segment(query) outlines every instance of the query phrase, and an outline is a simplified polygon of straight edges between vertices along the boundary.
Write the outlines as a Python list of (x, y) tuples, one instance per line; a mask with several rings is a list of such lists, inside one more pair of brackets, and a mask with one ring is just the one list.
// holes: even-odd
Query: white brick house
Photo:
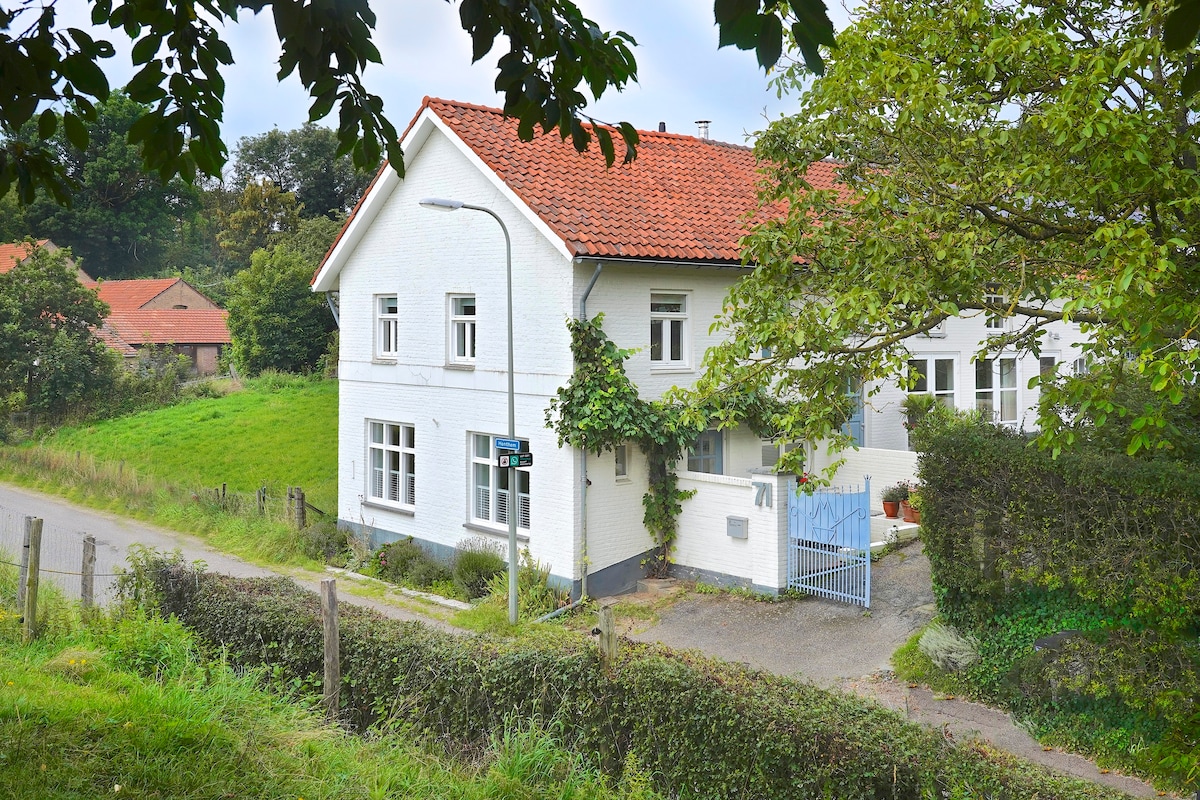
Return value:
[[(605, 313), (604, 329), (619, 347), (640, 349), (627, 364), (628, 374), (647, 398), (695, 380), (704, 350), (714, 342), (709, 328), (732, 284), (744, 273), (737, 248), (745, 213), (756, 208), (753, 154), (746, 148), (661, 132), (643, 132), (636, 162), (606, 169), (597, 148), (581, 155), (553, 134), (520, 143), (515, 124), (494, 109), (427, 98), (404, 135), (405, 179), (383, 167), (313, 279), (313, 291), (338, 292), (340, 320), (339, 523), (369, 536), (374, 545), (408, 535), (443, 555), (465, 538), (480, 535), (506, 541), (508, 510), (515, 505), (521, 543), (563, 583), (597, 596), (630, 588), (652, 543), (641, 522), (647, 467), (636, 447), (594, 458), (558, 446), (543, 417), (551, 398), (573, 373), (566, 319), (579, 315), (586, 291), (586, 314)], [(698, 574), (771, 592), (785, 585), (778, 539), (783, 479), (764, 469), (764, 442), (739, 429), (705, 434), (681, 477), (684, 486), (700, 489), (682, 516), (676, 562)], [(534, 466), (520, 472), (512, 501), (505, 472), (495, 467), (494, 437), (507, 435), (505, 241), (496, 221), (474, 210), (442, 215), (419, 206), (428, 197), (450, 198), (489, 208), (504, 221), (512, 240), (515, 349), (516, 434), (534, 454)], [(915, 358), (929, 358), (929, 390), (963, 408), (980, 403), (972, 354), (983, 337), (985, 320), (951, 320), (946, 335), (921, 342)], [(886, 388), (873, 398), (861, 421), (862, 455), (875, 448), (906, 450), (897, 388)], [(996, 405), (1023, 417), (1035, 400), (1025, 387), (1037, 358), (994, 363)], [(911, 473), (912, 456), (896, 452), (875, 484)], [(725, 515), (735, 513), (750, 520), (747, 539), (726, 537)], [(775, 504), (755, 503), (755, 483), (771, 483)], [(833, 181), (832, 167), (817, 164), (809, 180)], [(1059, 357), (1071, 357), (1066, 336)]]

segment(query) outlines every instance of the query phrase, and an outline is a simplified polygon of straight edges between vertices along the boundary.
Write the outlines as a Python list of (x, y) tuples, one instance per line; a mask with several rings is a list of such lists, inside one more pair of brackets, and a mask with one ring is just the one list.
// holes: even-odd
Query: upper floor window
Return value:
[[(498, 454), (494, 445), (495, 437), (485, 434), (470, 434), (471, 460), (471, 481), (470, 516), (472, 521), (499, 526), (508, 526), (509, 512), (514, 504), (514, 487), (517, 527), (525, 529), (530, 529), (530, 474), (527, 468), (500, 468), (497, 464)], [(520, 439), (521, 449), (526, 452), (529, 448), (528, 441)], [(516, 487), (510, 486), (510, 475), (515, 475)]]
[(1001, 357), (993, 359), (981, 359), (976, 361), (976, 408), (993, 419), (997, 424), (1016, 425), (1018, 415), (1017, 361), (1015, 357)]
[(955, 407), (955, 359), (949, 358), (930, 357), (911, 359), (907, 362), (913, 383), (909, 390), (909, 394), (930, 393), (947, 407)]
[(683, 294), (665, 294), (653, 293), (650, 299), (650, 360), (652, 365), (663, 366), (686, 366), (687, 304), (687, 296)]
[(623, 479), (628, 477), (628, 444), (621, 444), (614, 447), (614, 474), (617, 479)]
[(399, 353), (399, 328), (398, 299), (397, 295), (381, 295), (376, 297), (376, 356), (382, 358), (396, 358)]
[(474, 364), (476, 356), (476, 301), (474, 295), (451, 295), (448, 340), (449, 362), (456, 364)]
[(411, 425), (374, 421), (368, 421), (368, 500), (412, 508), (415, 504), (415, 430)]
[(1004, 308), (1008, 302), (1006, 297), (997, 286), (989, 285), (985, 290), (983, 301), (985, 305), (989, 307), (985, 321), (985, 327), (989, 330), (1004, 330), (1006, 326), (1005, 319), (1006, 314)]

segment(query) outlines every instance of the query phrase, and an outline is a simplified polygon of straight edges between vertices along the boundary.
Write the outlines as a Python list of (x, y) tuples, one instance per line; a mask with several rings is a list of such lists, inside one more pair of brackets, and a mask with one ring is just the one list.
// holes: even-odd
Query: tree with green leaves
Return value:
[(235, 275), (229, 282), (227, 302), (232, 355), (235, 366), (248, 376), (256, 375), (267, 368), (288, 372), (311, 372), (326, 350), (335, 327), (332, 313), (326, 305), (324, 296), (310, 291), (310, 281), (316, 264), (285, 245), (281, 245), (268, 250), (258, 250), (252, 255), (250, 266)]
[[(907, 382), (907, 343), (955, 314), (1010, 314), (1017, 327), (980, 345), (982, 351), (1039, 350), (1047, 324), (1061, 319), (1078, 323), (1090, 337), (1086, 355), (1097, 365), (1090, 373), (1043, 386), (1042, 438), (1057, 447), (1073, 442), (1078, 430), (1052, 411), (1056, 405), (1075, 409), (1097, 424), (1114, 415), (1129, 416), (1129, 449), (1171, 445), (1170, 409), (1200, 377), (1200, 183), (1197, 117), (1180, 89), (1196, 50), (1170, 52), (1155, 34), (1171, 6), (1091, 0), (935, 0), (920, 3), (882, 0), (839, 36), (825, 75), (802, 93), (798, 114), (775, 121), (756, 143), (768, 180), (761, 200), (787, 212), (755, 227), (744, 242), (746, 259), (757, 269), (733, 289), (720, 324), (731, 338), (711, 353), (698, 393), (716, 398), (726, 389), (766, 391), (793, 404), (778, 426), (794, 441), (835, 437), (848, 412), (843, 389), (851, 380)], [(838, 188), (818, 191), (805, 179), (811, 164), (830, 158), (837, 164)], [(1150, 383), (1153, 399), (1132, 407), (1120, 403), (1121, 387), (1138, 376)], [(796, 88), (795, 72), (780, 75), (784, 88)]]
[(79, 284), (69, 249), (52, 250), (35, 246), (31, 240), (31, 256), (0, 276), (0, 402), (0, 406), (61, 417), (75, 405), (99, 394), (113, 384), (119, 366), (115, 355), (93, 334), (109, 310), (93, 290)]
[(92, 277), (117, 278), (141, 277), (158, 269), (175, 236), (180, 220), (190, 215), (197, 192), (176, 178), (164, 184), (157, 176), (144, 172), (142, 149), (129, 143), (126, 135), (149, 108), (115, 92), (104, 102), (97, 104), (95, 118), (87, 123), (88, 139), (86, 148), (77, 148), (59, 126), (49, 138), (42, 139), (32, 125), (27, 125), (17, 143), (30, 148), (45, 147), (52, 151), (73, 187), (70, 205), (63, 205), (44, 193), (26, 208), (25, 221), (29, 233), (71, 248)]
[(284, 191), (269, 180), (248, 183), (241, 193), (236, 206), (231, 212), (218, 214), (220, 229), (217, 238), (221, 247), (235, 263), (245, 265), (256, 250), (267, 248), (283, 241), (295, 232), (300, 222), (301, 210), (293, 193)]
[[(222, 26), (236, 22), (240, 13), (271, 11), (280, 40), (279, 79), (295, 73), (312, 98), (309, 120), (316, 121), (338, 108), (338, 155), (350, 154), (359, 171), (375, 166), (385, 151), (395, 169), (404, 169), (397, 131), (385, 115), (381, 98), (369, 91), (361, 78), (367, 64), (382, 62), (372, 38), (376, 19), (367, 0), (91, 0), (93, 24), (118, 30), (133, 42), (132, 59), (137, 71), (125, 90), (133, 100), (151, 106), (129, 133), (130, 143), (141, 146), (147, 171), (192, 182), (198, 175), (219, 176), (228, 151), (220, 133), (225, 83), (221, 71), (235, 60), (222, 35)], [(624, 142), (626, 161), (635, 157), (638, 138), (632, 124), (584, 128), (586, 102), (636, 79), (635, 38), (624, 32), (604, 32), (570, 0), (459, 0), (460, 23), (472, 41), (472, 62), (486, 57), (499, 37), (508, 47), (497, 61), (496, 88), (504, 93), (504, 113), (519, 119), (522, 139), (556, 131), (582, 151), (594, 137), (610, 165), (615, 160), (614, 133)], [(87, 149), (87, 121), (95, 118), (95, 103), (106, 100), (110, 90), (100, 62), (116, 53), (111, 43), (78, 29), (59, 27), (55, 4), (17, 0), (0, 6), (0, 141), (0, 195), (15, 184), (23, 201), (30, 202), (42, 186), (60, 202), (67, 202), (71, 187), (56, 153), (44, 146), (22, 147), (12, 140), (12, 134), (34, 118), (45, 140), (59, 127), (79, 150)], [(823, 64), (817, 46), (833, 44), (833, 31), (822, 0), (716, 0), (714, 10), (723, 43), (757, 51), (760, 64), (769, 69), (781, 53), (785, 30), (802, 49), (810, 67), (819, 73)], [(63, 106), (61, 116), (46, 104)]]
[(332, 218), (349, 212), (370, 182), (375, 166), (368, 171), (356, 171), (349, 155), (338, 155), (338, 141), (336, 133), (330, 129), (310, 123), (286, 133), (275, 129), (254, 137), (244, 137), (238, 142), (234, 172), (234, 185), (245, 186), (252, 182), (268, 179), (285, 192), (293, 193), (301, 205), (303, 217), (326, 216)]

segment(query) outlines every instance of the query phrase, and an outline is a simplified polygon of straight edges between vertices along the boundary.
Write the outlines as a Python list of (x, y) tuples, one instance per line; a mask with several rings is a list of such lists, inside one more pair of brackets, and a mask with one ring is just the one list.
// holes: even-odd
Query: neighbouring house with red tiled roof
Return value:
[[(104, 343), (128, 361), (136, 360), (142, 347), (152, 345), (186, 355), (190, 360), (197, 375), (208, 375), (217, 373), (219, 354), (230, 342), (226, 312), (187, 282), (177, 278), (96, 281), (77, 267), (79, 283), (96, 290), (100, 299), (110, 306), (110, 312), (97, 334)], [(7, 272), (30, 256), (32, 246), (26, 242), (0, 244), (0, 274)], [(60, 249), (51, 240), (42, 239), (36, 245), (53, 251)]]
[[(189, 358), (197, 375), (210, 375), (218, 372), (218, 357), (231, 340), (227, 322), (227, 312), (185, 281), (177, 278), (102, 281), (97, 284), (98, 296), (111, 307), (101, 335), (112, 347), (114, 339), (133, 351), (147, 345), (168, 348)], [(128, 350), (117, 349), (128, 356)]]
[[(597, 457), (559, 446), (543, 417), (551, 399), (574, 371), (566, 319), (603, 312), (605, 331), (618, 347), (637, 350), (625, 365), (630, 378), (648, 399), (698, 378), (704, 352), (721, 334), (709, 330), (731, 286), (748, 272), (738, 247), (749, 216), (758, 214), (755, 155), (745, 147), (659, 131), (642, 131), (636, 161), (607, 168), (597, 147), (581, 154), (555, 134), (519, 141), (516, 123), (494, 108), (427, 98), (404, 134), (405, 178), (384, 165), (313, 278), (314, 291), (337, 293), (340, 331), (339, 523), (368, 537), (374, 545), (409, 535), (434, 552), (449, 554), (460, 541), (477, 535), (505, 543), (509, 513), (517, 518), (519, 543), (575, 593), (603, 595), (632, 588), (654, 543), (642, 523), (648, 464), (633, 444)], [(773, 473), (779, 447), (741, 428), (703, 432), (681, 466), (679, 486), (697, 493), (683, 504), (672, 568), (708, 580), (772, 593), (787, 587), (794, 571), (789, 553), (789, 476)], [(981, 392), (1014, 413), (1029, 402), (1016, 394), (1038, 367), (1014, 356), (986, 363), (990, 385), (970, 360), (986, 321), (978, 318), (951, 332), (937, 331), (914, 354), (914, 368), (929, 376), (921, 391), (971, 408)], [(842, 474), (874, 476), (871, 506), (878, 508), (878, 489), (914, 474), (899, 405), (905, 393), (892, 386), (877, 394), (849, 426), (860, 446)], [(508, 438), (505, 235), (511, 236), (516, 439), (535, 456), (534, 465), (510, 471), (497, 465), (498, 439)], [(419, 204), (426, 198), (447, 198), (490, 210), (504, 225), (475, 208), (442, 215)], [(807, 177), (817, 186), (834, 186), (836, 164), (815, 164)], [(876, 539), (896, 523), (880, 519), (872, 529)], [(813, 448), (808, 463), (820, 468), (823, 448)]]

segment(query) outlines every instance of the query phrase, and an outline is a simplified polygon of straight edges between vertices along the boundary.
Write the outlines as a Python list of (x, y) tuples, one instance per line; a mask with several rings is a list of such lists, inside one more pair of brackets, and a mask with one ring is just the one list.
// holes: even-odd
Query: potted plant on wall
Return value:
[(900, 514), (901, 503), (908, 500), (910, 494), (908, 485), (903, 482), (898, 483), (898, 484), (886, 487), (881, 493), (881, 499), (885, 517), (893, 519), (898, 518)]
[(908, 498), (901, 503), (901, 510), (904, 522), (916, 523), (920, 524), (921, 514), (921, 500), (919, 486), (908, 486)]

